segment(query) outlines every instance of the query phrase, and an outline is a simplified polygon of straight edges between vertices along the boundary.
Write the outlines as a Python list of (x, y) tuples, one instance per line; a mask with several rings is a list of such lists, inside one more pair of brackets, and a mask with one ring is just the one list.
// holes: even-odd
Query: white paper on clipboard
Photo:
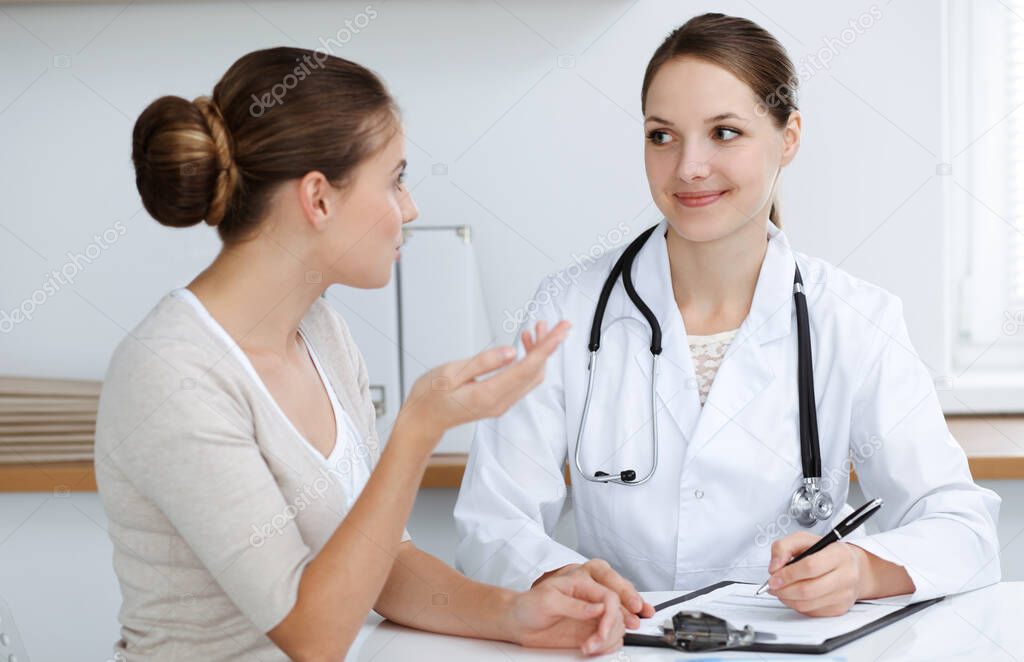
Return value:
[(642, 619), (640, 629), (628, 631), (633, 633), (661, 635), (660, 626), (680, 610), (699, 610), (726, 620), (731, 626), (740, 628), (749, 625), (756, 631), (774, 633), (777, 637), (771, 644), (821, 644), (827, 639), (850, 632), (900, 609), (906, 605), (898, 602), (859, 602), (854, 604), (848, 612), (838, 617), (816, 617), (806, 616), (795, 611), (768, 593), (756, 595), (757, 584), (733, 583), (716, 590), (661, 610), (649, 619)]

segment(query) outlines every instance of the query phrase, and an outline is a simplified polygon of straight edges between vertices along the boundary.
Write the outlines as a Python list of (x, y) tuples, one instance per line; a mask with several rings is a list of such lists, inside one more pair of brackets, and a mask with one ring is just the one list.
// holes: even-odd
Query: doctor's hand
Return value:
[(515, 597), (509, 613), (514, 640), (522, 646), (545, 648), (578, 648), (586, 655), (604, 654), (622, 647), (625, 627), (618, 595), (583, 573), (552, 578)]
[(626, 628), (635, 629), (640, 626), (640, 618), (651, 618), (654, 614), (654, 608), (644, 601), (631, 582), (624, 578), (612, 568), (608, 562), (602, 559), (592, 559), (583, 564), (571, 564), (545, 574), (533, 583), (535, 587), (561, 577), (584, 577), (592, 580), (617, 594)]
[[(548, 332), (546, 323), (540, 322), (536, 328), (536, 336), (527, 340), (529, 333), (524, 333), (525, 357), (517, 361), (514, 347), (500, 347), (486, 350), (470, 358), (451, 362), (438, 367), (421, 376), (414, 384), (406, 401), (398, 413), (395, 428), (420, 441), (421, 450), (431, 452), (442, 434), (449, 429), (465, 423), (501, 415), (512, 405), (543, 381), (546, 361), (566, 336), (571, 325), (564, 320)], [(484, 379), (480, 379), (492, 372), (496, 373)]]
[(843, 542), (836, 542), (790, 566), (784, 566), (788, 561), (815, 543), (821, 537), (807, 532), (796, 532), (772, 542), (772, 556), (769, 567), (770, 578), (768, 591), (786, 605), (803, 614), (811, 616), (837, 616), (846, 613), (857, 600), (864, 595), (864, 586), (869, 573), (867, 553), (857, 546)]

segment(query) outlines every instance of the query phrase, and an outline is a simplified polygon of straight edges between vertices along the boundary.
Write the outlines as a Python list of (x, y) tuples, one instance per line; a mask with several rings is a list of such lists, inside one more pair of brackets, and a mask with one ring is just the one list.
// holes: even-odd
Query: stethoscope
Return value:
[[(587, 387), (582, 416), (576, 440), (575, 462), (578, 472), (588, 481), (600, 483), (614, 483), (630, 486), (642, 485), (650, 480), (657, 468), (659, 447), (656, 390), (659, 357), (662, 351), (662, 331), (656, 316), (637, 293), (632, 280), (632, 266), (636, 256), (660, 223), (648, 229), (630, 243), (614, 264), (604, 283), (598, 300), (590, 333)], [(640, 479), (634, 469), (625, 469), (613, 475), (599, 470), (591, 476), (582, 467), (582, 439), (589, 412), (593, 387), (596, 376), (602, 324), (611, 292), (620, 277), (627, 295), (646, 320), (651, 330), (651, 403), (653, 415), (651, 456), (652, 462), (649, 472)], [(803, 480), (790, 499), (790, 515), (806, 528), (833, 516), (833, 502), (829, 494), (821, 489), (821, 464), (813, 386), (812, 362), (808, 315), (801, 274), (797, 265), (795, 269), (793, 293), (797, 321), (799, 420)]]

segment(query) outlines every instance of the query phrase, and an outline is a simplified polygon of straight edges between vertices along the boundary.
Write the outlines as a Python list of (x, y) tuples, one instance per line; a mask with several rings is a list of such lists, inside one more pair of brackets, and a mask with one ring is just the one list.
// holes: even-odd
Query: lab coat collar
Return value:
[[(634, 283), (638, 292), (657, 317), (662, 327), (663, 352), (659, 360), (658, 391), (665, 408), (688, 441), (697, 436), (707, 439), (745, 406), (772, 381), (774, 375), (761, 348), (767, 342), (790, 335), (792, 322), (792, 285), (794, 273), (794, 258), (785, 233), (769, 222), (767, 229), (768, 246), (759, 274), (750, 310), (728, 350), (703, 410), (700, 404), (695, 372), (686, 337), (686, 329), (673, 294), (665, 233), (669, 229), (667, 221), (663, 220), (638, 255), (633, 268)], [(621, 285), (615, 289), (620, 293), (619, 302), (620, 316), (632, 316), (646, 326), (646, 321), (625, 294)], [(646, 348), (634, 357), (646, 377), (650, 379), (651, 355)]]
[[(763, 344), (790, 334), (793, 317), (792, 290), (795, 267), (794, 256), (785, 233), (773, 224), (768, 222), (767, 233), (768, 246), (760, 270), (750, 310), (739, 330), (739, 338), (745, 342), (755, 338)], [(665, 234), (668, 229), (667, 221), (663, 220), (638, 254), (633, 267), (633, 278), (637, 291), (658, 318), (662, 327), (663, 346), (667, 346), (670, 337), (678, 333), (685, 335), (685, 326), (677, 307), (671, 285), (671, 276)], [(620, 292), (620, 315), (635, 317), (646, 326), (646, 321), (621, 289), (621, 285), (615, 289)]]

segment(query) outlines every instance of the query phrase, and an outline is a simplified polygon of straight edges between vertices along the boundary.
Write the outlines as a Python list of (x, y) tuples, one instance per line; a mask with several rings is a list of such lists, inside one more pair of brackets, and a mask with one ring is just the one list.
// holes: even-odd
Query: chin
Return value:
[(358, 289), (380, 289), (386, 287), (391, 281), (393, 272), (392, 265), (388, 264), (386, 269), (382, 268), (377, 270), (364, 272), (359, 274), (355, 277), (346, 278), (337, 282), (346, 286)]
[(712, 216), (702, 216), (698, 214), (674, 214), (666, 218), (675, 233), (690, 242), (700, 243), (718, 240), (734, 232), (738, 226), (729, 220), (716, 218)]

